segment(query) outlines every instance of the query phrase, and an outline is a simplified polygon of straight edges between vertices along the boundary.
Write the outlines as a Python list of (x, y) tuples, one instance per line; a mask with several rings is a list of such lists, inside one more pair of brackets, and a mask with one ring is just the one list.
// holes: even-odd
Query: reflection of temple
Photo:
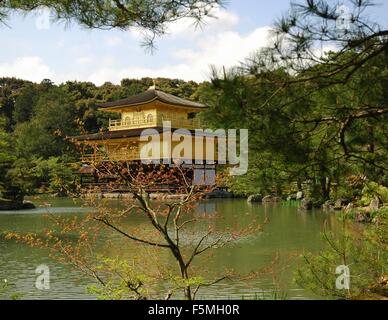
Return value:
[[(190, 161), (194, 164), (191, 177), (195, 184), (214, 184), (215, 170), (217, 163), (219, 141), (225, 137), (199, 131), (194, 138), (195, 129), (201, 129), (201, 124), (196, 115), (205, 109), (204, 105), (177, 97), (152, 88), (147, 91), (129, 98), (107, 103), (100, 106), (101, 111), (121, 114), (121, 120), (109, 120), (109, 131), (99, 133), (73, 137), (83, 147), (82, 158), (84, 166), (81, 170), (84, 176), (91, 175), (90, 168), (86, 165), (107, 162), (123, 162), (138, 163), (142, 160), (157, 161), (168, 163), (173, 163), (177, 161)], [(150, 139), (140, 139), (145, 129), (153, 129), (150, 133)], [(172, 136), (178, 128), (180, 139), (173, 139)], [(145, 148), (150, 149), (150, 145), (153, 149), (149, 152), (144, 152)], [(191, 147), (187, 149), (178, 148), (183, 146)], [(165, 124), (169, 124), (172, 128), (166, 128)], [(173, 153), (177, 149), (182, 151)]]

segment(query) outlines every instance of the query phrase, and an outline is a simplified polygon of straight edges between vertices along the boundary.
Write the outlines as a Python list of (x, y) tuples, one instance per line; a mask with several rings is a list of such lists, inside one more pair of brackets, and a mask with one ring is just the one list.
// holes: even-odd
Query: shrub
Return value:
[(370, 182), (365, 185), (365, 186), (362, 191), (362, 196), (361, 201), (363, 205), (369, 205), (373, 198), (378, 197), (385, 203), (388, 202), (388, 188), (384, 186), (380, 185), (375, 182)]

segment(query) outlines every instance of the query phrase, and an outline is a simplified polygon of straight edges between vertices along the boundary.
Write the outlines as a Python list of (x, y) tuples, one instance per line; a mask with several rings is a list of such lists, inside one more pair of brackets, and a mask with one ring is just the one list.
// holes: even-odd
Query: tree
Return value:
[[(326, 1), (316, 0), (308, 0), (292, 4), (289, 14), (278, 21), (274, 29), (275, 42), (273, 46), (261, 52), (248, 67), (253, 71), (271, 70), (281, 67), (296, 76), (279, 85), (283, 87), (289, 86), (293, 87), (302, 86), (304, 91), (293, 101), (286, 100), (284, 105), (300, 101), (323, 90), (330, 91), (332, 86), (341, 89), (352, 81), (359, 81), (359, 87), (372, 81), (376, 81), (379, 88), (385, 87), (388, 83), (385, 71), (379, 73), (377, 66), (383, 70), (387, 69), (388, 39), (388, 30), (384, 30), (381, 26), (364, 18), (366, 9), (373, 5), (373, 1), (365, 0), (358, 1), (336, 2), (332, 5)], [(303, 117), (307, 128), (311, 128), (314, 124), (321, 123), (327, 124), (333, 132), (337, 133), (334, 139), (341, 145), (344, 156), (348, 159), (356, 161), (361, 161), (368, 165), (373, 165), (381, 170), (388, 170), (385, 166), (366, 157), (359, 153), (350, 151), (346, 144), (346, 137), (352, 129), (353, 123), (364, 123), (380, 119), (383, 123), (388, 113), (387, 102), (387, 94), (380, 90), (375, 92), (379, 96), (375, 98), (371, 95), (359, 101), (352, 99), (351, 105), (345, 105), (335, 115), (327, 116), (327, 110), (335, 110), (338, 106), (333, 100), (327, 109), (322, 109), (320, 114), (316, 113), (313, 117)], [(331, 48), (333, 52), (326, 54), (327, 48)], [(354, 87), (354, 83), (349, 85)]]
[[(388, 155), (384, 146), (387, 140), (386, 129), (386, 108), (380, 106), (386, 106), (386, 85), (387, 77), (386, 58), (382, 55), (370, 60), (363, 68), (344, 84), (325, 85), (325, 80), (318, 79), (304, 82), (296, 82), (302, 75), (291, 75), (283, 68), (272, 67), (265, 70), (256, 67), (254, 62), (250, 68), (233, 69), (225, 74), (216, 73), (210, 87), (202, 90), (202, 101), (206, 100), (210, 107), (204, 117), (213, 127), (238, 128), (248, 128), (250, 132), (250, 184), (256, 184), (255, 189), (259, 192), (269, 193), (289, 189), (286, 184), (310, 181), (312, 196), (321, 202), (328, 200), (332, 191), (331, 184), (341, 185), (341, 178), (348, 174), (365, 175), (370, 179), (381, 184), (385, 183), (386, 164)], [(309, 68), (309, 73), (315, 69), (318, 73), (327, 67), (324, 63)], [(369, 86), (373, 82), (373, 89)]]
[(276, 81), (286, 81), (291, 78), (283, 69), (274, 70), (270, 72), (254, 73), (249, 73), (239, 67), (222, 73), (214, 72), (212, 83), (201, 87), (201, 101), (207, 103), (210, 108), (204, 112), (203, 118), (211, 127), (228, 129), (237, 128), (249, 129), (249, 171), (247, 176), (236, 178), (232, 185), (232, 189), (237, 193), (245, 194), (260, 193), (268, 194), (275, 193), (282, 194), (290, 183), (299, 179), (303, 181), (309, 178), (311, 173), (304, 169), (308, 160), (308, 156), (311, 148), (310, 141), (299, 132), (295, 130), (292, 119), (307, 112), (302, 107), (309, 107), (308, 101), (304, 101), (303, 104), (289, 104), (287, 108), (281, 107), (285, 100), (292, 100), (300, 92), (290, 88), (280, 88), (282, 92), (274, 96), (274, 91), (276, 87)]
[(125, 30), (129, 28), (138, 28), (150, 34), (145, 38), (146, 44), (152, 44), (155, 37), (163, 35), (166, 31), (167, 24), (183, 18), (188, 18), (197, 23), (202, 22), (205, 17), (211, 16), (214, 8), (222, 5), (223, 0), (188, 0), (172, 1), (136, 0), (92, 1), (42, 0), (6, 0), (0, 2), (0, 21), (4, 21), (10, 12), (15, 11), (21, 11), (26, 13), (43, 8), (47, 8), (51, 10), (54, 16), (55, 20), (68, 22), (74, 21), (87, 28), (110, 29), (115, 28)]
[(74, 172), (77, 168), (67, 163), (66, 158), (51, 157), (47, 159), (37, 158), (36, 156), (32, 156), (27, 159), (21, 158), (15, 159), (12, 166), (7, 173), (8, 178), (12, 180), (13, 185), (18, 186), (23, 193), (27, 195), (32, 195), (38, 193), (50, 193), (59, 196), (65, 196), (75, 191), (77, 178)]
[(1, 196), (3, 192), (7, 190), (8, 184), (9, 182), (6, 178), (7, 172), (14, 158), (11, 154), (10, 149), (10, 139), (9, 134), (8, 134), (4, 131), (5, 121), (3, 118), (0, 118), (0, 194)]
[[(118, 114), (99, 111), (99, 104), (128, 97), (146, 90), (153, 84), (153, 79), (149, 78), (135, 79), (124, 79), (119, 86), (108, 82), (100, 86), (87, 82), (69, 81), (63, 84), (55, 85), (48, 79), (44, 79), (40, 84), (13, 78), (0, 78), (0, 116), (2, 120), (1, 129), (3, 137), (2, 146), (7, 143), (8, 148), (2, 147), (2, 155), (12, 158), (12, 161), (7, 161), (7, 171), (3, 161), (2, 166), (2, 176), (3, 186), (7, 176), (8, 186), (11, 181), (30, 195), (43, 190), (58, 193), (58, 185), (54, 186), (54, 180), (62, 180), (48, 173), (49, 162), (53, 165), (57, 161), (58, 169), (64, 176), (67, 186), (75, 179), (63, 170), (67, 163), (72, 163), (77, 161), (79, 154), (64, 137), (80, 134), (94, 133), (108, 129), (110, 119), (117, 119)], [(193, 82), (186, 82), (182, 80), (162, 78), (157, 78), (156, 82), (158, 87), (167, 92), (189, 98), (195, 93), (198, 85)], [(191, 98), (198, 101), (198, 95)]]
[[(290, 12), (277, 22), (274, 29), (275, 43), (269, 52), (272, 56), (273, 61), (304, 75), (296, 81), (302, 81), (323, 78), (329, 83), (345, 83), (355, 73), (373, 58), (388, 51), (388, 31), (377, 23), (369, 20), (365, 11), (370, 7), (376, 5), (374, 1), (362, 0), (335, 1), (331, 2), (320, 0), (303, 0), (291, 4)], [(328, 58), (323, 54), (327, 47), (335, 48), (335, 55)], [(325, 64), (326, 68), (319, 70), (305, 71), (317, 64)], [(329, 63), (334, 60), (338, 63)], [(337, 75), (336, 79), (330, 79)], [(351, 52), (357, 54), (349, 54)]]
[(210, 88), (201, 88), (211, 107), (206, 118), (214, 126), (245, 128), (250, 129), (250, 183), (256, 184), (256, 190), (264, 189), (268, 193), (272, 189), (291, 189), (286, 185), (293, 181), (301, 186), (303, 181), (310, 185), (311, 195), (320, 202), (325, 201), (332, 195), (333, 185), (338, 187), (348, 174), (363, 175), (380, 183), (385, 183), (387, 170), (386, 134), (387, 106), (387, 48), (387, 32), (378, 25), (363, 18), (365, 9), (373, 3), (369, 1), (349, 1), (344, 3), (353, 9), (348, 30), (339, 26), (342, 17), (340, 12), (336, 12), (339, 3), (308, 0), (292, 4), (290, 13), (276, 23), (273, 32), (275, 41), (272, 45), (247, 58), (245, 63), (228, 71), (216, 72)]
[[(374, 218), (376, 223), (361, 231), (356, 229), (356, 227), (351, 219), (351, 212), (344, 213), (342, 216), (343, 222), (342, 230), (336, 235), (324, 231), (322, 238), (325, 244), (325, 249), (318, 253), (304, 253), (301, 258), (300, 264), (295, 273), (295, 280), (298, 285), (315, 293), (321, 296), (327, 296), (328, 298), (353, 299), (385, 299), (388, 293), (386, 283), (386, 262), (387, 256), (385, 248), (386, 247), (387, 225), (387, 210), (385, 209), (376, 214)], [(337, 287), (337, 283), (344, 284), (344, 281), (338, 281), (339, 277), (345, 276), (343, 269), (339, 269), (339, 275), (333, 272), (340, 266), (344, 266), (349, 268), (348, 288)]]
[(18, 156), (27, 159), (33, 155), (47, 159), (52, 156), (62, 156), (66, 151), (69, 155), (73, 154), (71, 144), (64, 139), (67, 136), (77, 134), (77, 125), (74, 118), (74, 107), (71, 100), (67, 94), (59, 88), (54, 87), (45, 94), (40, 95), (35, 108), (33, 117), (29, 122), (21, 123), (16, 126), (14, 134), (15, 140), (15, 148)]
[(5, 130), (10, 133), (13, 129), (13, 116), (15, 99), (20, 89), (29, 84), (32, 84), (28, 81), (22, 80), (14, 78), (0, 78), (0, 116), (4, 117), (6, 122), (5, 123)]
[[(97, 87), (92, 83), (86, 82), (68, 81), (59, 87), (68, 94), (69, 101), (73, 106), (72, 114), (74, 118), (74, 121), (77, 125), (79, 133), (80, 132), (86, 133), (97, 132), (108, 127), (109, 122), (109, 118), (113, 118), (118, 115), (99, 111), (98, 108), (98, 103), (105, 103), (112, 93), (109, 90), (108, 97), (105, 92), (101, 93), (104, 89)], [(113, 96), (119, 92), (119, 87), (112, 85)]]
[[(126, 162), (109, 162), (96, 165), (100, 177), (115, 177), (116, 179), (110, 188), (124, 187), (132, 196), (121, 201), (123, 207), (117, 210), (110, 209), (94, 195), (97, 189), (84, 195), (88, 205), (97, 209), (84, 218), (69, 219), (52, 216), (55, 228), (47, 231), (45, 237), (33, 234), (25, 235), (10, 233), (6, 235), (6, 239), (14, 239), (25, 242), (33, 246), (51, 248), (53, 253), (63, 261), (71, 264), (95, 279), (100, 286), (94, 286), (90, 289), (102, 298), (129, 298), (134, 299), (161, 298), (160, 289), (155, 292), (149, 282), (162, 280), (167, 290), (162, 297), (168, 299), (182, 292), (184, 299), (194, 300), (200, 288), (213, 285), (229, 278), (244, 279), (231, 272), (227, 272), (214, 279), (206, 279), (203, 275), (203, 270), (197, 273), (193, 266), (194, 261), (212, 250), (226, 245), (260, 230), (261, 225), (254, 221), (247, 227), (241, 227), (236, 230), (218, 230), (213, 226), (211, 216), (192, 212), (198, 202), (211, 188), (203, 188), (192, 186), (189, 182), (186, 169), (179, 167), (172, 168), (161, 166), (144, 166)], [(109, 252), (115, 251), (116, 257), (108, 254), (97, 258), (93, 249), (99, 235), (104, 229), (137, 244), (137, 252), (133, 253), (114, 248), (114, 244), (109, 242)], [(159, 183), (168, 184), (174, 183), (180, 187), (173, 194), (181, 194), (181, 198), (173, 200), (155, 201), (150, 198), (150, 191)], [(128, 217), (142, 216), (149, 222), (140, 230), (128, 224)], [(174, 266), (165, 260), (159, 260), (161, 251), (167, 251), (174, 262)], [(190, 231), (189, 225), (197, 225), (194, 231)], [(141, 256), (142, 250), (146, 250), (145, 255)]]
[(34, 112), (34, 108), (39, 94), (39, 92), (34, 84), (29, 84), (23, 87), (22, 87), (17, 96), (15, 100), (13, 113), (12, 115), (13, 119), (13, 123), (20, 123), (25, 122), (30, 120)]

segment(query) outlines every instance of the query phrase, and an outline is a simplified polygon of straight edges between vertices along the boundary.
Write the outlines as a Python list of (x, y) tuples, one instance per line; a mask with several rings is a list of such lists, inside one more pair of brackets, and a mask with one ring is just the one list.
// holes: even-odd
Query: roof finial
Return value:
[(148, 90), (156, 90), (156, 84), (155, 79), (152, 79), (153, 83), (153, 84), (154, 85), (150, 86)]

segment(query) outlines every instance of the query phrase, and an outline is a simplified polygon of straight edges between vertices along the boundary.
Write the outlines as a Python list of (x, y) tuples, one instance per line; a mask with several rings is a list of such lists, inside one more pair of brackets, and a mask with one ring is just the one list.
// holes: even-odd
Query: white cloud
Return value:
[(0, 77), (16, 77), (32, 81), (39, 82), (44, 79), (53, 79), (55, 74), (50, 69), (43, 61), (40, 57), (33, 56), (31, 57), (20, 57), (9, 63), (4, 63), (0, 64)]
[[(179, 41), (184, 40), (189, 42), (189, 49), (181, 49), (171, 53), (172, 59), (175, 63), (166, 63), (157, 68), (153, 68), (138, 66), (120, 66), (103, 64), (88, 77), (88, 80), (100, 84), (109, 81), (117, 83), (123, 78), (160, 77), (181, 78), (179, 79), (201, 81), (209, 79), (210, 65), (232, 67), (247, 58), (254, 51), (264, 46), (268, 45), (269, 27), (258, 28), (247, 34), (243, 35), (234, 30), (238, 24), (240, 19), (235, 13), (227, 11), (221, 8), (215, 8), (213, 13), (217, 18), (206, 17), (205, 23), (196, 29), (192, 19), (181, 19), (167, 26), (167, 34), (160, 39), (155, 40), (159, 42)], [(144, 34), (138, 30), (131, 30), (130, 35), (138, 40), (144, 39)]]
[[(91, 41), (76, 44), (69, 47), (63, 54), (63, 60), (67, 59), (68, 66), (57, 62), (49, 67), (39, 56), (20, 57), (12, 61), (0, 64), (0, 76), (14, 76), (38, 82), (45, 78), (49, 78), (56, 82), (72, 80), (85, 81), (91, 81), (99, 85), (108, 81), (118, 83), (124, 78), (159, 77), (165, 77), (199, 81), (208, 80), (210, 73), (210, 65), (229, 68), (241, 62), (254, 51), (268, 44), (269, 27), (258, 28), (246, 34), (242, 34), (236, 30), (240, 18), (232, 12), (217, 8), (215, 14), (218, 18), (207, 18), (207, 24), (201, 29), (195, 31), (190, 20), (182, 19), (168, 26), (168, 35), (156, 41), (163, 42), (164, 52), (156, 51), (152, 66), (147, 65), (148, 58), (144, 59), (140, 56), (136, 59), (126, 59), (121, 56), (122, 50), (134, 50), (123, 45), (120, 52), (113, 47), (124, 44), (124, 39), (116, 34), (102, 38), (102, 44), (110, 48), (109, 53), (100, 53), (93, 50), (97, 44)], [(56, 41), (57, 47), (64, 46), (64, 40)], [(136, 38), (140, 34), (132, 32)]]
[(87, 80), (100, 84), (109, 81), (118, 83), (123, 78), (160, 77), (178, 78), (186, 80), (190, 80), (201, 81), (209, 79), (210, 65), (232, 67), (241, 62), (257, 49), (268, 45), (270, 27), (265, 27), (257, 29), (245, 36), (233, 31), (228, 31), (212, 34), (196, 39), (193, 44), (194, 49), (182, 49), (175, 52), (174, 57), (177, 62), (176, 64), (166, 64), (156, 68), (139, 67), (129, 66), (124, 68), (112, 65), (103, 65), (89, 76)]
[(110, 46), (118, 46), (122, 44), (123, 42), (122, 38), (118, 36), (113, 36), (109, 37), (106, 37), (105, 40), (105, 45)]
[(166, 31), (168, 36), (175, 38), (179, 37), (190, 38), (197, 38), (206, 35), (214, 34), (229, 30), (233, 28), (237, 25), (239, 21), (239, 17), (235, 14), (231, 12), (225, 10), (218, 7), (213, 10), (212, 13), (213, 17), (206, 17), (202, 23), (196, 25), (194, 20), (188, 18), (182, 19), (168, 25)]
[(220, 66), (231, 67), (241, 62), (246, 58), (254, 51), (264, 46), (268, 45), (270, 27), (264, 27), (263, 28), (259, 28), (248, 34), (243, 36), (236, 32), (229, 31), (202, 38), (197, 41), (197, 49), (180, 50), (175, 53), (176, 57), (182, 59), (193, 68), (191, 69), (202, 70), (210, 65), (216, 65)]
[[(183, 18), (167, 25), (165, 30), (166, 34), (163, 36), (163, 40), (168, 39), (180, 39), (178, 38), (190, 39), (197, 38), (206, 35), (219, 33), (231, 29), (237, 25), (239, 21), (239, 17), (235, 13), (227, 11), (219, 7), (213, 9), (211, 17), (207, 17), (198, 25), (193, 18)], [(129, 35), (138, 40), (142, 40), (147, 35), (146, 31), (139, 29), (130, 29)]]

